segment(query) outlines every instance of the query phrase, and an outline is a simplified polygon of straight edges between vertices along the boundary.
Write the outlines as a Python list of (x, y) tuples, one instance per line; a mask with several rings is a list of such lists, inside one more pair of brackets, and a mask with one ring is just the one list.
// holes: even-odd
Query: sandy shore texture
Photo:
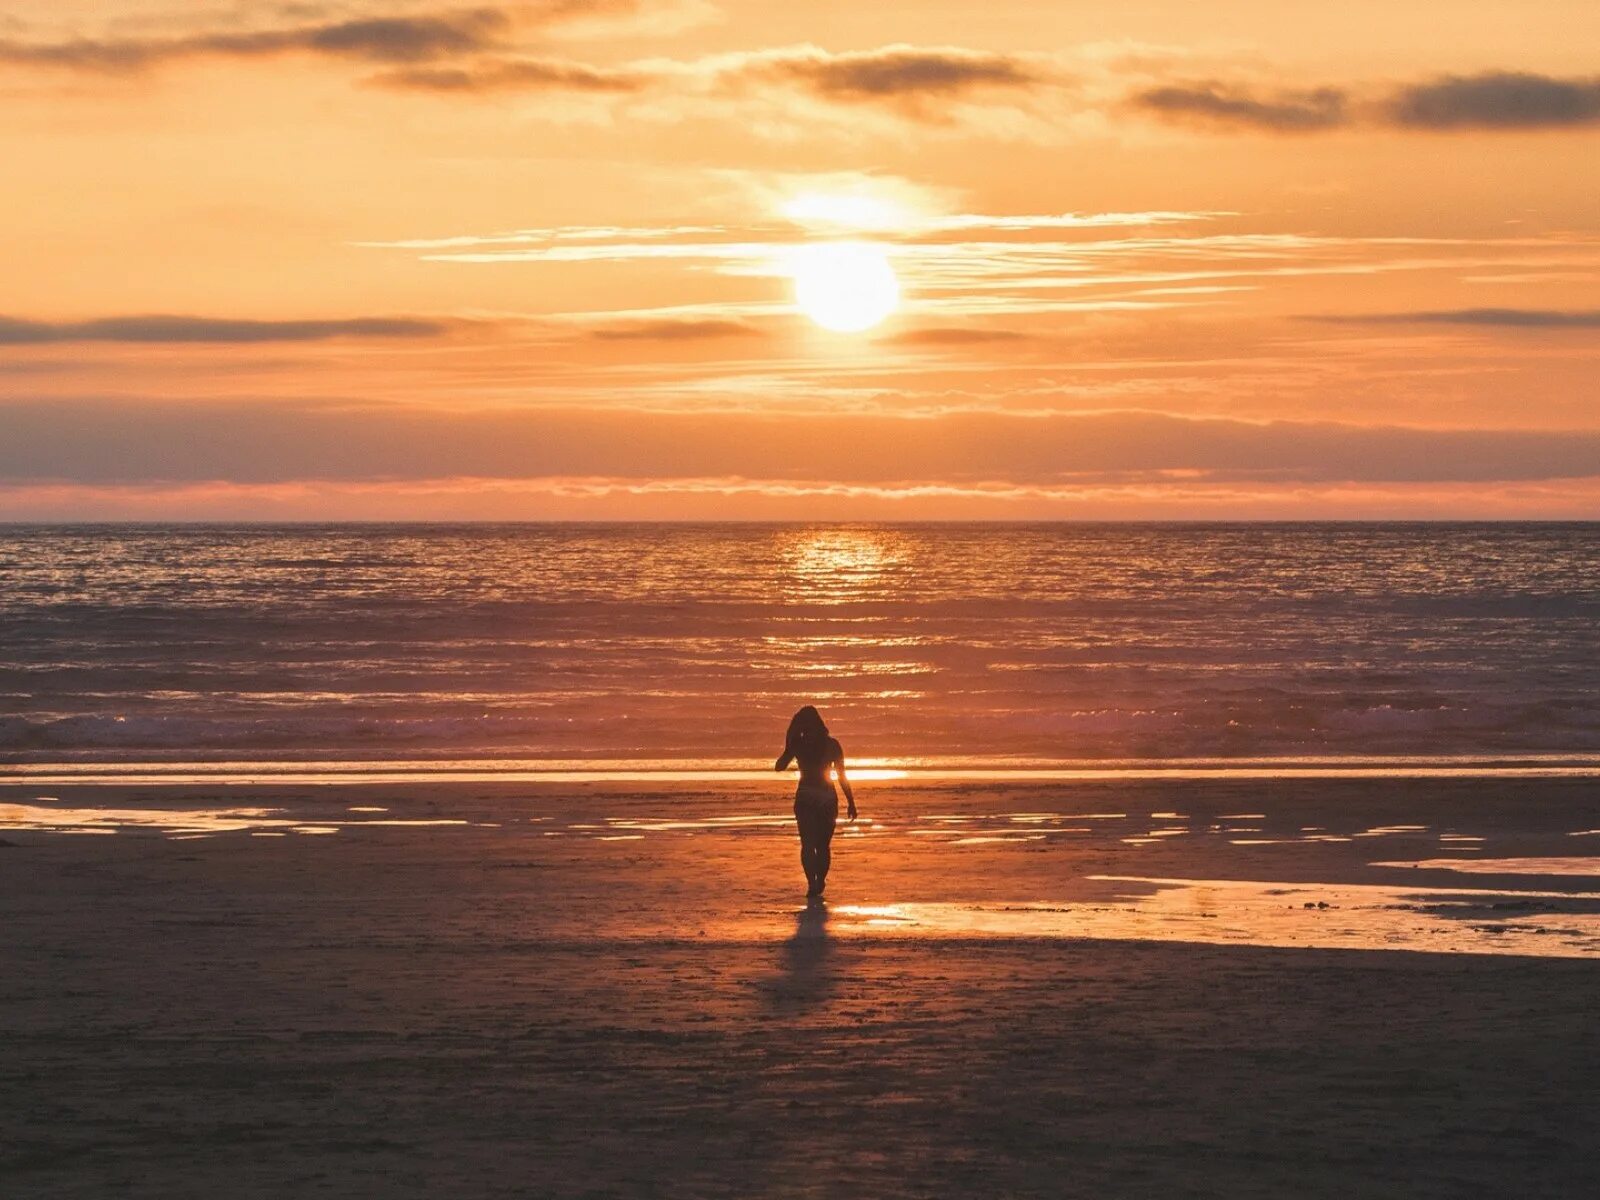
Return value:
[(1600, 810), (1594, 779), (1191, 781), (861, 786), (864, 822), (838, 839), (826, 909), (807, 909), (783, 782), (769, 784), (68, 787), (1, 785), (0, 1196), (27, 1197), (1593, 1197), (1600, 1189)]

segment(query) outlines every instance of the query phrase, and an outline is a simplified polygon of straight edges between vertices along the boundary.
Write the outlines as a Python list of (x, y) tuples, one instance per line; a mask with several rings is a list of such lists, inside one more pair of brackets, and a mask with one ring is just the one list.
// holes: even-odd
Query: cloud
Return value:
[(592, 330), (589, 337), (602, 341), (693, 341), (737, 337), (762, 337), (758, 329), (743, 322), (723, 319), (679, 320), (666, 319), (645, 321)]
[(724, 103), (730, 96), (799, 90), (813, 99), (836, 105), (876, 105), (924, 121), (944, 121), (951, 115), (937, 104), (971, 103), (974, 93), (999, 90), (1023, 91), (1044, 83), (1047, 76), (1022, 56), (980, 52), (956, 47), (925, 47), (897, 44), (870, 50), (835, 53), (809, 45), (716, 55), (695, 60), (648, 59), (609, 69), (572, 61), (488, 56), (466, 63), (411, 68), (384, 73), (372, 81), (390, 87), (469, 95), (509, 91), (539, 92), (560, 89), (624, 93), (652, 91), (664, 98), (711, 98)]
[(1600, 78), (1563, 79), (1529, 73), (1496, 71), (1469, 76), (1446, 76), (1436, 80), (1403, 88), (1392, 96), (1385, 109), (1388, 120), (1403, 128), (1427, 130), (1560, 128), (1600, 122)]
[(1457, 130), (1502, 130), (1557, 129), (1600, 123), (1600, 78), (1560, 78), (1518, 71), (1492, 71), (1470, 76), (1448, 76), (1403, 86), (1358, 102), (1350, 88), (1336, 87), (1261, 92), (1243, 84), (1215, 81), (1158, 86), (1137, 93), (1128, 100), (1131, 107), (1162, 119), (1205, 125), (1215, 128), (1252, 129), (1276, 132), (1319, 132), (1363, 124), (1419, 132), (1447, 132)]
[(95, 72), (129, 72), (190, 58), (261, 58), (296, 52), (371, 62), (418, 63), (461, 54), (486, 51), (504, 46), (513, 24), (506, 11), (494, 8), (474, 8), (432, 15), (366, 18), (242, 32), (215, 32), (173, 37), (97, 39), (80, 38), (54, 42), (0, 40), (0, 63)]
[(1309, 318), (1327, 323), (1367, 325), (1424, 324), (1545, 329), (1600, 328), (1600, 310), (1546, 310), (1499, 308), (1472, 308), (1465, 309), (1359, 314), (1321, 315)]
[(225, 319), (169, 315), (129, 315), (73, 322), (43, 322), (0, 316), (0, 346), (79, 342), (252, 344), (256, 343), (317, 341), (341, 337), (431, 337), (444, 333), (451, 327), (445, 322), (415, 318), (372, 317), (320, 320), (269, 320)]
[(289, 48), (302, 48), (330, 54), (385, 61), (414, 62), (481, 49), (500, 43), (511, 22), (503, 12), (493, 9), (479, 9), (446, 16), (357, 20), (287, 34)]
[(1336, 128), (1348, 122), (1347, 98), (1343, 90), (1327, 87), (1308, 90), (1279, 90), (1260, 97), (1239, 86), (1215, 81), (1156, 87), (1134, 95), (1131, 104), (1164, 119), (1277, 132), (1306, 132)]
[[(219, 480), (256, 484), (301, 480), (397, 480), (460, 477), (512, 479), (595, 477), (649, 481), (719, 478), (830, 483), (848, 486), (982, 484), (1017, 486), (1241, 480), (1272, 485), (1311, 483), (1479, 483), (1600, 477), (1600, 432), (1579, 430), (1432, 429), (1319, 422), (1196, 419), (1158, 412), (1019, 414), (965, 410), (937, 416), (838, 413), (691, 412), (624, 408), (425, 408), (372, 404), (213, 400), (206, 403), (57, 398), (0, 401), (0, 482), (150, 483)], [(795, 445), (827, 445), (826, 464), (792, 453)]]
[[(280, 6), (280, 19), (302, 14), (301, 23), (246, 30), (218, 30), (172, 35), (27, 39), (0, 22), (0, 64), (122, 76), (190, 58), (262, 59), (297, 53), (391, 67), (368, 80), (382, 87), (438, 95), (568, 91), (619, 96), (650, 92), (665, 100), (724, 100), (731, 94), (798, 90), (827, 105), (873, 106), (932, 126), (970, 119), (974, 106), (1009, 110), (1014, 123), (1033, 117), (1032, 136), (1046, 137), (1060, 125), (1018, 105), (1018, 96), (1091, 78), (1102, 92), (1133, 73), (1149, 79), (1149, 62), (1093, 63), (1080, 54), (1072, 78), (1065, 73), (1071, 55), (982, 51), (958, 46), (891, 45), (837, 53), (809, 44), (730, 53), (692, 60), (650, 59), (612, 68), (568, 59), (517, 55), (519, 32), (533, 29), (546, 34), (669, 31), (717, 17), (706, 0), (546, 0), (383, 16), (315, 19), (322, 5)], [(1600, 123), (1600, 77), (1557, 77), (1516, 70), (1495, 70), (1472, 75), (1449, 75), (1388, 89), (1352, 85), (1272, 88), (1225, 80), (1176, 81), (1143, 88), (1126, 97), (1123, 106), (1157, 119), (1217, 129), (1308, 134), (1362, 125), (1416, 131), (1561, 129)], [(1076, 116), (1092, 116), (1112, 100), (1080, 97)]]
[(926, 327), (908, 330), (878, 339), (880, 344), (920, 346), (964, 345), (1027, 340), (1029, 335), (1012, 330), (971, 327)]
[(1026, 89), (1044, 81), (1041, 75), (1018, 56), (980, 52), (954, 47), (920, 47), (898, 44), (872, 50), (833, 53), (811, 45), (721, 56), (689, 62), (656, 59), (613, 70), (565, 60), (489, 57), (464, 65), (410, 68), (378, 75), (373, 81), (386, 86), (443, 92), (543, 91), (561, 88), (590, 91), (634, 92), (653, 87), (665, 92), (698, 87), (726, 88), (759, 85), (796, 86), (816, 98), (837, 103), (881, 103), (916, 111), (925, 101), (960, 98), (980, 89)]
[(628, 93), (643, 90), (648, 80), (633, 72), (604, 69), (570, 61), (526, 58), (480, 60), (464, 66), (418, 66), (380, 73), (367, 81), (380, 86), (424, 92), (470, 94), (509, 91), (521, 92), (559, 90), (606, 93)]
[(824, 98), (854, 102), (958, 96), (980, 88), (1025, 89), (1042, 82), (1041, 76), (1019, 56), (975, 51), (954, 47), (918, 47), (898, 43), (872, 50), (832, 54), (814, 46), (750, 56), (742, 74), (791, 81)]
[(518, 33), (532, 28), (551, 33), (626, 27), (649, 28), (652, 19), (665, 13), (677, 22), (706, 20), (706, 6), (695, 1), (649, 4), (636, 0), (553, 0), (541, 6), (515, 5), (307, 23), (237, 32), (228, 30), (173, 36), (78, 38), (45, 42), (0, 36), (0, 64), (125, 75), (184, 60), (210, 58), (263, 59), (296, 53), (389, 66), (366, 81), (380, 87), (443, 96), (467, 96), (564, 91), (619, 96), (650, 92), (661, 100), (713, 103), (721, 113), (730, 96), (768, 99), (792, 106), (794, 89), (828, 105), (873, 105), (930, 125), (955, 121), (955, 106), (973, 104), (980, 92), (1022, 92), (1051, 80), (1044, 56), (994, 53), (949, 46), (888, 45), (874, 49), (835, 53), (810, 44), (722, 54), (696, 59), (652, 58), (609, 67), (565, 58), (517, 54)]

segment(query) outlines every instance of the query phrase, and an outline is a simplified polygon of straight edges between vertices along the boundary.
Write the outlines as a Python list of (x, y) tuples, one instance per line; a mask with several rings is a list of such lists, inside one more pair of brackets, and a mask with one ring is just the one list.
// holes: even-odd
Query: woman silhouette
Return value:
[(831, 736), (817, 708), (808, 705), (797, 711), (789, 724), (784, 751), (775, 762), (775, 770), (784, 771), (792, 761), (798, 762), (800, 773), (794, 808), (802, 845), (801, 859), (809, 884), (808, 897), (815, 898), (822, 894), (830, 864), (830, 845), (838, 815), (838, 799), (829, 771), (836, 767), (836, 777), (847, 798), (849, 820), (856, 820), (857, 812), (853, 792), (846, 774), (842, 748)]

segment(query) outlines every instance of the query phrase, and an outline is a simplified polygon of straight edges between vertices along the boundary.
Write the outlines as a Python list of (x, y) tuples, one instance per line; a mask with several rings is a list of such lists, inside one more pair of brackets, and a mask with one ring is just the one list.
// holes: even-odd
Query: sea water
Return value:
[(725, 524), (688, 525), (0, 526), (0, 761), (493, 759), (761, 765), (779, 751), (787, 718), (800, 703), (816, 703), (852, 756), (892, 763), (1068, 763), (1113, 760), (1578, 755), (1600, 751), (1600, 524)]

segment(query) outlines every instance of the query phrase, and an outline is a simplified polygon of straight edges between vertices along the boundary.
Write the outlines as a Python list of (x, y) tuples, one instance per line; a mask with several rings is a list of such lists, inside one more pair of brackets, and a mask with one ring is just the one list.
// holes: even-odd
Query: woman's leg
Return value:
[(831, 864), (831, 842), (837, 819), (837, 804), (820, 814), (815, 833), (815, 850), (814, 865), (816, 889), (820, 894)]
[(830, 844), (837, 818), (837, 799), (833, 798), (831, 804), (823, 798), (808, 798), (796, 800), (795, 814), (802, 844), (801, 859), (809, 884), (808, 897), (821, 894), (830, 863)]
[(801, 845), (801, 862), (809, 887), (814, 890), (816, 882), (816, 853), (814, 832), (811, 826), (809, 807), (797, 800), (794, 809)]

